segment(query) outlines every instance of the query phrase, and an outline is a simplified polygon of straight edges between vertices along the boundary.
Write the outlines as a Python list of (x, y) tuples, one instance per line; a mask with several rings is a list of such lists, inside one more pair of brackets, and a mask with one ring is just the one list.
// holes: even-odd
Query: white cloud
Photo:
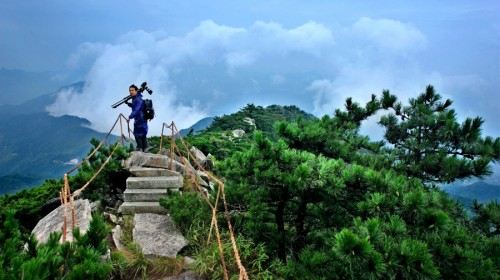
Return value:
[[(433, 84), (438, 87), (442, 84), (443, 78), (441, 74), (434, 72), (427, 73), (421, 69), (412, 54), (424, 50), (426, 46), (426, 38), (418, 29), (412, 26), (395, 20), (381, 19), (359, 18), (352, 26), (342, 29), (337, 37), (337, 49), (331, 64), (335, 70), (333, 74), (327, 75), (323, 78), (312, 81), (307, 88), (313, 99), (313, 111), (316, 115), (331, 114), (338, 108), (344, 109), (345, 100), (349, 97), (353, 97), (353, 101), (363, 105), (370, 100), (372, 94), (379, 96), (384, 89), (388, 89), (399, 97), (403, 102), (423, 91), (426, 85)], [(380, 113), (364, 123), (361, 129), (377, 140), (383, 136), (377, 123), (380, 117)]]
[(83, 61), (87, 61), (96, 59), (99, 54), (105, 49), (106, 45), (102, 43), (93, 43), (88, 42), (81, 44), (75, 52), (70, 56), (67, 62), (68, 67), (71, 68), (75, 68), (79, 66), (82, 62)]
[(252, 65), (255, 61), (255, 57), (252, 53), (248, 52), (231, 52), (226, 54), (226, 63), (230, 69), (231, 70), (235, 69), (235, 68), (247, 65)]
[(325, 26), (321, 24), (311, 21), (292, 29), (286, 29), (280, 24), (273, 22), (265, 23), (267, 22), (258, 21), (250, 28), (249, 33), (255, 40), (249, 41), (251, 47), (261, 51), (270, 52), (281, 54), (285, 54), (292, 51), (303, 52), (315, 55), (321, 55), (322, 52), (334, 46), (334, 40), (332, 31)]
[(426, 39), (422, 32), (412, 25), (403, 23), (399, 21), (388, 19), (374, 19), (363, 17), (358, 20), (352, 27), (351, 30), (354, 36), (373, 42), (378, 47), (382, 49), (401, 52), (420, 50), (426, 47)]
[(327, 79), (317, 80), (313, 81), (307, 89), (313, 93), (314, 99), (314, 113), (318, 115), (329, 114), (333, 113), (336, 108), (343, 108), (346, 98), (353, 97), (353, 101), (364, 104), (370, 100), (372, 94), (379, 96), (384, 89), (389, 89), (391, 93), (396, 94), (403, 102), (424, 90), (427, 84), (432, 84), (438, 87), (442, 82), (442, 78), (440, 74), (436, 73), (425, 74), (417, 68), (413, 69), (403, 69), (395, 70), (381, 66), (369, 66), (347, 65), (340, 69), (335, 78), (331, 80)]
[(79, 160), (77, 158), (73, 158), (75, 159), (72, 159), (66, 162), (64, 162), (64, 165), (74, 165), (78, 164)]

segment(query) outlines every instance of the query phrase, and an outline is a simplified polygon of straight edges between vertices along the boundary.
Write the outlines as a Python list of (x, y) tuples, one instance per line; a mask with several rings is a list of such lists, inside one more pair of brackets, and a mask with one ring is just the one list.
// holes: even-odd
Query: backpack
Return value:
[(152, 100), (148, 99), (144, 99), (144, 104), (142, 110), (144, 115), (144, 119), (146, 120), (150, 120), (154, 118), (155, 114), (153, 106)]

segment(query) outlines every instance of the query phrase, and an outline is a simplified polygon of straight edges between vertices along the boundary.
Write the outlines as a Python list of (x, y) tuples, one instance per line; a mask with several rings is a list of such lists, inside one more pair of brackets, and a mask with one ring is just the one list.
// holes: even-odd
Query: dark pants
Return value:
[(137, 145), (136, 149), (137, 151), (141, 151), (145, 152), (147, 148), (147, 140), (146, 136), (142, 136), (134, 135)]

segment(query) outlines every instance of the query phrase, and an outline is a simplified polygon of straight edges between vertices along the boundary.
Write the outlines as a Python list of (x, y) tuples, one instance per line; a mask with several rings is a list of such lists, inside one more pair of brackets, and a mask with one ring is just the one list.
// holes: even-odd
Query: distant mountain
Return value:
[(482, 203), (486, 203), (491, 201), (496, 200), (500, 202), (500, 186), (496, 185), (489, 184), (483, 181), (479, 181), (474, 183), (462, 186), (458, 185), (451, 185), (443, 186), (442, 188), (451, 195), (455, 197), (460, 201), (471, 201), (475, 199)]
[(0, 83), (2, 86), (2, 94), (0, 100), (0, 105), (13, 104), (19, 104), (39, 96), (44, 93), (55, 91), (59, 86), (60, 88), (61, 81), (54, 78), (56, 74), (52, 72), (32, 72), (15, 69), (0, 68)]
[(10, 175), (0, 176), (0, 194), (13, 193), (21, 190), (27, 187), (32, 186), (40, 185), (45, 179), (45, 178), (38, 176), (29, 176), (17, 174)]
[(274, 123), (278, 121), (294, 121), (299, 118), (306, 119), (315, 119), (315, 116), (306, 112), (295, 106), (290, 106), (272, 105), (265, 107), (249, 104), (237, 112), (232, 114), (219, 117), (215, 117), (213, 122), (207, 130), (210, 131), (221, 131), (238, 129), (242, 129), (246, 131), (253, 129), (251, 124), (245, 121), (246, 117), (253, 120), (255, 124), (255, 128), (262, 131), (270, 136), (274, 134)]
[(72, 88), (76, 91), (82, 91), (84, 84), (83, 82), (77, 82), (67, 86), (61, 87), (55, 91), (47, 94), (39, 95), (32, 99), (26, 101), (20, 104), (15, 105), (11, 104), (3, 105), (0, 104), (0, 114), (4, 114), (17, 115), (21, 114), (42, 113), (46, 113), (46, 107), (54, 103), (59, 91), (67, 89)]
[[(74, 164), (75, 160), (80, 160), (88, 151), (91, 146), (89, 142), (91, 138), (100, 138), (105, 135), (88, 128), (90, 122), (86, 119), (70, 116), (54, 117), (45, 112), (45, 107), (54, 101), (55, 93), (43, 95), (18, 105), (6, 105), (0, 106), (0, 146), (0, 190), (0, 194), (38, 184), (45, 179), (59, 177)], [(77, 88), (82, 87), (84, 83), (78, 83), (70, 86)]]
[(190, 132), (194, 134), (196, 134), (206, 129), (213, 123), (214, 119), (214, 117), (207, 117), (200, 120), (188, 128), (184, 129), (181, 129), (179, 132), (181, 136), (187, 136)]

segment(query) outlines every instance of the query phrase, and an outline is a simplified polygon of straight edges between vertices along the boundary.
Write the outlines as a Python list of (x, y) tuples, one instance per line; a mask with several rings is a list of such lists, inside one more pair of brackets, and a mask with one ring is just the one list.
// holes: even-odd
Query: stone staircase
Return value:
[(166, 214), (166, 210), (158, 203), (160, 199), (172, 192), (178, 192), (183, 185), (183, 177), (180, 173), (163, 168), (145, 167), (133, 166), (128, 169), (134, 177), (129, 177), (126, 182), (126, 189), (124, 192), (124, 201), (117, 211), (123, 214), (148, 213)]

